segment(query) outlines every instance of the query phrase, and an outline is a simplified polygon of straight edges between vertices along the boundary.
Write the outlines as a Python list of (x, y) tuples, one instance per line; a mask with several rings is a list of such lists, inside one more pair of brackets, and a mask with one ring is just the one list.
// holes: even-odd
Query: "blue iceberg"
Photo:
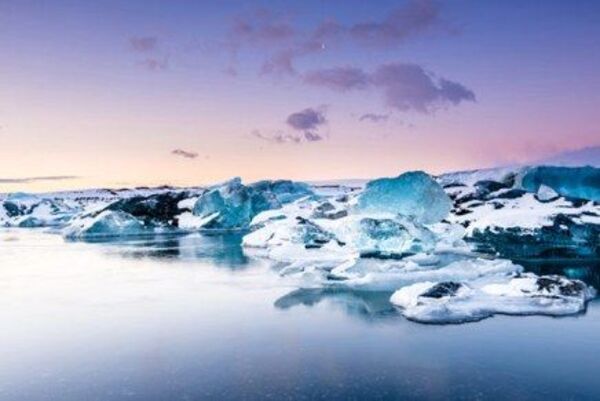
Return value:
[(431, 224), (443, 220), (448, 214), (452, 207), (452, 202), (441, 186), (429, 175), (421, 171), (405, 173), (395, 178), (383, 178), (368, 182), (358, 201), (358, 208), (361, 212), (378, 214), (379, 213), (387, 213), (398, 214), (409, 217), (422, 224)]
[(589, 167), (563, 167), (542, 166), (530, 168), (524, 175), (521, 184), (524, 189), (531, 192), (537, 193), (542, 185), (550, 188), (559, 194), (566, 197), (583, 199), (595, 201), (600, 201), (600, 168)]
[(278, 208), (284, 204), (313, 194), (308, 185), (285, 180), (275, 181), (261, 181), (247, 186), (243, 185), (240, 178), (235, 178), (222, 185), (209, 190), (200, 196), (193, 209), (193, 214), (202, 218), (214, 217), (208, 219), (204, 228), (213, 229), (246, 229), (254, 217), (261, 212)]
[(149, 232), (147, 227), (138, 219), (130, 214), (122, 211), (115, 211), (105, 210), (94, 216), (86, 216), (74, 221), (64, 230), (63, 234), (66, 238), (75, 239), (89, 239), (107, 237), (118, 237), (144, 234)]

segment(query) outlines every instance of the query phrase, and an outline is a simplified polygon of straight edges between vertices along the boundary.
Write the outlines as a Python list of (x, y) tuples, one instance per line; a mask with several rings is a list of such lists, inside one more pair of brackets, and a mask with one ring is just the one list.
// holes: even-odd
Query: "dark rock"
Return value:
[(469, 240), (475, 243), (478, 251), (493, 253), (498, 253), (503, 257), (512, 259), (535, 258), (600, 258), (600, 225), (576, 223), (568, 216), (559, 213), (551, 226), (545, 226), (531, 230), (525, 230), (518, 227), (487, 229), (483, 231), (475, 231)]
[(192, 196), (186, 192), (166, 192), (145, 197), (143, 196), (137, 196), (127, 199), (121, 199), (109, 205), (105, 210), (118, 211), (126, 212), (144, 222), (144, 224), (155, 225), (176, 225), (175, 217), (182, 212), (177, 206), (180, 201)]
[(462, 284), (454, 282), (442, 282), (435, 285), (428, 290), (424, 293), (419, 296), (423, 297), (434, 298), (438, 298), (438, 299), (443, 297), (454, 296), (457, 292), (462, 286)]
[(360, 258), (370, 259), (389, 260), (400, 260), (410, 256), (414, 256), (414, 253), (408, 252), (397, 253), (380, 251), (376, 250), (372, 250), (368, 251), (364, 251), (359, 254)]
[(511, 189), (509, 190), (501, 193), (494, 196), (495, 199), (514, 199), (519, 198), (526, 194), (528, 192), (527, 191), (520, 189)]

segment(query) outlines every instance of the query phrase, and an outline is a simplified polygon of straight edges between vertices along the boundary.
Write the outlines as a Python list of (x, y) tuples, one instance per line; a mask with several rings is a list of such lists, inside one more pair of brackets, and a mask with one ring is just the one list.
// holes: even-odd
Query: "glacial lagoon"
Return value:
[[(275, 265), (246, 256), (241, 247), (239, 234), (215, 235), (160, 236), (94, 243), (65, 241), (60, 235), (41, 230), (6, 229), (0, 232), (0, 305), (2, 356), (0, 367), (0, 400), (15, 401), (57, 400), (365, 400), (597, 400), (600, 392), (597, 373), (600, 369), (600, 306), (594, 299), (583, 314), (558, 318), (539, 316), (498, 316), (475, 323), (452, 325), (423, 325), (405, 319), (389, 304), (389, 293), (300, 288), (278, 275)], [(600, 288), (600, 263), (519, 262), (537, 274), (563, 274)]]

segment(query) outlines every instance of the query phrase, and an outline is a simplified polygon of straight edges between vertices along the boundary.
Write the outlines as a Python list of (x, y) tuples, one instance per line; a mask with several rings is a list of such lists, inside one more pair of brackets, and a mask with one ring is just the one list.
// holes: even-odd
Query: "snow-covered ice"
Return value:
[(595, 297), (595, 290), (578, 280), (570, 280), (560, 276), (539, 276), (529, 273), (524, 273), (508, 280), (485, 280), (468, 283), (457, 281), (425, 281), (401, 288), (391, 296), (390, 301), (409, 319), (425, 323), (460, 323), (481, 320), (497, 314), (520, 315), (542, 315), (559, 316), (576, 314), (585, 310), (586, 302)]

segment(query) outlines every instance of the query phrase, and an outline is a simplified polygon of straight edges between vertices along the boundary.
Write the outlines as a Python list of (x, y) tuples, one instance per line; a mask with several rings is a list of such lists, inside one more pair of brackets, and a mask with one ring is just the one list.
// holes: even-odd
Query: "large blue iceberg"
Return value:
[(541, 166), (529, 169), (522, 178), (522, 187), (528, 191), (537, 193), (541, 186), (549, 187), (561, 195), (567, 197), (584, 199), (596, 201), (600, 201), (600, 168), (589, 167), (563, 167)]
[(405, 173), (395, 178), (385, 178), (369, 181), (358, 202), (358, 210), (367, 213), (387, 213), (398, 214), (413, 218), (417, 221), (424, 224), (431, 224), (443, 220), (448, 214), (452, 207), (452, 202), (441, 186), (429, 175), (421, 171)]

